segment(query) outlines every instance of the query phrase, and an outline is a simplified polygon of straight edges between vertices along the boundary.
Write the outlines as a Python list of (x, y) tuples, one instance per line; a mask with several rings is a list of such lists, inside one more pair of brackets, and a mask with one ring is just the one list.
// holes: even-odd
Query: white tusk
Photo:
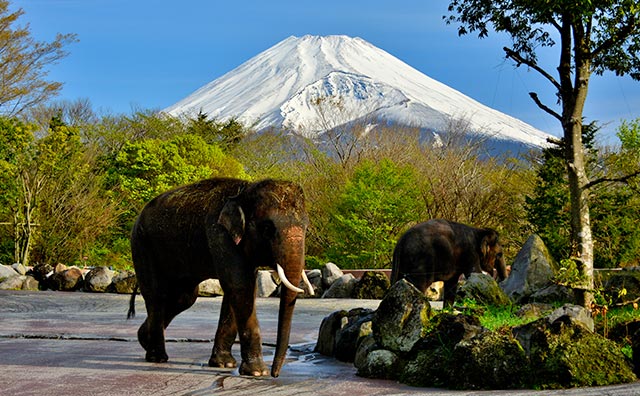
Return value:
[(283, 269), (280, 264), (276, 264), (277, 268), (277, 272), (282, 282), (286, 287), (292, 291), (299, 293), (304, 293), (304, 290), (299, 288), (295, 286), (287, 279)]
[(309, 295), (313, 296), (314, 294), (314, 289), (307, 277), (306, 274), (305, 270), (303, 268), (302, 273), (302, 278), (304, 282), (308, 288), (309, 292)]

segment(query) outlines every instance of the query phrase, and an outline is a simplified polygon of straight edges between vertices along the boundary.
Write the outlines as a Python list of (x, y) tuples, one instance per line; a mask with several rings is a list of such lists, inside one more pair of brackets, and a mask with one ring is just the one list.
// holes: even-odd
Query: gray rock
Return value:
[(335, 352), (335, 338), (337, 333), (342, 327), (348, 323), (348, 317), (347, 319), (348, 311), (343, 310), (332, 313), (322, 320), (315, 348), (315, 351), (326, 356), (333, 357)]
[(399, 357), (393, 352), (383, 349), (375, 350), (367, 355), (365, 364), (357, 371), (357, 375), (368, 378), (389, 379), (395, 379), (399, 378), (399, 373), (401, 365)]
[(220, 284), (219, 280), (215, 279), (208, 279), (201, 282), (198, 287), (199, 288), (198, 295), (204, 297), (209, 297), (220, 296), (225, 295)]
[(539, 303), (529, 303), (524, 305), (518, 309), (515, 314), (516, 316), (524, 318), (539, 318), (545, 315), (550, 313), (554, 310), (552, 304), (543, 303)]
[(85, 291), (93, 292), (97, 292), (104, 293), (111, 286), (114, 275), (115, 272), (104, 266), (92, 268), (85, 276), (84, 287)]
[(260, 270), (257, 274), (256, 284), (257, 292), (257, 297), (271, 297), (277, 288), (277, 285), (273, 279), (270, 271), (264, 270)]
[(28, 275), (27, 275), (22, 287), (23, 290), (32, 291), (38, 291), (40, 287), (39, 283), (40, 282), (33, 277), (34, 276)]
[(346, 362), (353, 362), (355, 357), (357, 346), (363, 338), (372, 334), (372, 319), (374, 315), (374, 311), (369, 309), (357, 308), (348, 312), (347, 317), (347, 323), (342, 326), (336, 333), (335, 340), (335, 348), (334, 355), (338, 360)]
[(11, 266), (4, 265), (0, 265), (0, 280), (1, 280), (13, 277), (19, 275), (19, 273), (14, 270)]
[(388, 277), (384, 273), (375, 271), (368, 271), (364, 273), (355, 286), (352, 297), (358, 299), (382, 299), (390, 286), (390, 282)]
[(431, 307), (426, 297), (410, 283), (403, 279), (394, 284), (380, 304), (373, 319), (373, 334), (381, 348), (393, 351), (408, 352), (412, 350), (414, 346), (421, 338), (421, 334), (431, 315)]
[(121, 271), (114, 276), (112, 280), (112, 290), (120, 294), (132, 294), (137, 285), (137, 279), (135, 273), (131, 271)]
[(568, 317), (571, 322), (577, 322), (581, 324), (592, 332), (595, 330), (594, 321), (590, 314), (588, 310), (581, 306), (570, 304), (565, 304), (565, 305), (557, 309), (547, 316), (547, 320), (552, 324), (557, 320), (564, 316)]
[(26, 275), (27, 271), (26, 267), (20, 263), (15, 263), (11, 266), (18, 274), (22, 275)]
[(472, 273), (458, 289), (457, 293), (459, 297), (473, 299), (480, 304), (496, 306), (504, 306), (511, 303), (510, 299), (506, 295), (499, 286), (497, 282), (489, 275), (482, 273)]
[(10, 277), (3, 280), (0, 284), (0, 290), (22, 290), (24, 283), (26, 279), (26, 276), (20, 275), (19, 276), (16, 272), (15, 276)]
[(322, 298), (350, 298), (357, 282), (357, 279), (351, 274), (345, 274), (333, 282), (330, 287), (326, 290), (322, 296)]
[(344, 274), (336, 264), (330, 262), (325, 264), (321, 270), (322, 275), (323, 287), (327, 289), (338, 279), (344, 275)]
[(511, 271), (508, 278), (499, 285), (511, 300), (518, 304), (528, 302), (529, 297), (536, 292), (550, 285), (554, 272), (554, 263), (546, 247), (540, 237), (536, 235), (532, 235), (526, 242), (517, 255), (511, 268)]
[[(65, 269), (59, 272), (56, 272), (48, 278), (48, 282), (49, 287), (53, 290), (62, 291), (75, 291), (81, 289), (84, 281), (82, 272), (79, 268), (71, 267), (72, 268)], [(63, 268), (67, 266), (61, 267), (57, 266), (59, 268)]]
[(361, 339), (357, 346), (356, 352), (354, 358), (354, 365), (358, 370), (365, 366), (367, 359), (368, 354), (375, 350), (380, 349), (374, 338), (373, 334), (369, 334)]
[(529, 297), (529, 301), (533, 302), (548, 303), (567, 303), (575, 301), (574, 294), (572, 290), (564, 286), (559, 285), (555, 284), (551, 284), (535, 292)]

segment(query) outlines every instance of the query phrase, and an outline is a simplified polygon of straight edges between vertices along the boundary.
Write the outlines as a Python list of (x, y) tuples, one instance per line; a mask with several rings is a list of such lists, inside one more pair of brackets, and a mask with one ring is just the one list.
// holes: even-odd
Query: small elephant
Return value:
[[(135, 222), (131, 236), (132, 256), (140, 291), (145, 301), (147, 317), (138, 330), (138, 340), (146, 352), (146, 360), (152, 362), (165, 362), (169, 359), (165, 349), (165, 330), (175, 316), (193, 305), (197, 297), (199, 282), (210, 278), (219, 279), (224, 292), (219, 320), (209, 365), (213, 367), (236, 367), (237, 363), (231, 353), (232, 345), (239, 334), (242, 361), (239, 370), (241, 375), (263, 376), (268, 374), (263, 358), (260, 332), (255, 308), (257, 267), (269, 266), (277, 270), (284, 287), (281, 291), (276, 349), (271, 371), (271, 376), (278, 377), (286, 355), (294, 306), (298, 295), (303, 290), (296, 286), (303, 280), (312, 291), (304, 271), (305, 237), (308, 221), (302, 188), (296, 184), (284, 181), (265, 180), (252, 183), (243, 180), (214, 178), (183, 186), (157, 196), (146, 205)], [(131, 299), (129, 315), (135, 315), (135, 291)]]
[(498, 233), (494, 229), (484, 228), (475, 228), (467, 225), (440, 219), (433, 219), (414, 226), (401, 236), (394, 250), (391, 280), (392, 284), (401, 279), (405, 279), (413, 284), (424, 293), (433, 281), (444, 281), (444, 304), (452, 307), (455, 298), (459, 278), (462, 273), (467, 277), (473, 272), (486, 272), (493, 276), (495, 267), (499, 281), (505, 279), (507, 275)]

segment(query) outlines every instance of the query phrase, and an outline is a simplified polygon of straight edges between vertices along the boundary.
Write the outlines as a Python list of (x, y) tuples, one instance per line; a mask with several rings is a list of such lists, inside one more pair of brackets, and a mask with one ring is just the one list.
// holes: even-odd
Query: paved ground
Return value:
[[(129, 295), (47, 292), (16, 292), (0, 291), (0, 395), (133, 395), (193, 395), (297, 395), (301, 394), (324, 395), (405, 395), (418, 394), (441, 395), (640, 395), (640, 383), (617, 386), (548, 392), (527, 391), (459, 392), (428, 388), (411, 388), (392, 381), (370, 380), (357, 377), (353, 366), (311, 353), (322, 318), (337, 310), (359, 307), (377, 308), (378, 301), (364, 300), (298, 300), (291, 335), (292, 350), (279, 378), (256, 379), (239, 376), (235, 370), (211, 369), (207, 365), (220, 306), (221, 298), (200, 298), (192, 308), (179, 316), (167, 331), (169, 364), (151, 364), (144, 361), (144, 354), (135, 337), (138, 326), (144, 320), (145, 312), (141, 297), (137, 300), (138, 316), (132, 320), (126, 320)], [(272, 358), (277, 320), (278, 299), (258, 299), (258, 309), (264, 344), (265, 358), (268, 362)]]

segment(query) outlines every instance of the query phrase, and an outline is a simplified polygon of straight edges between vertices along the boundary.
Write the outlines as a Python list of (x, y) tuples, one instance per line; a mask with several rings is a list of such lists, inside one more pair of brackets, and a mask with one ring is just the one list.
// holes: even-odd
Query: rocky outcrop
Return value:
[(385, 295), (390, 286), (390, 280), (384, 273), (373, 271), (367, 271), (362, 276), (355, 286), (351, 296), (352, 298), (361, 299), (382, 299)]
[(443, 312), (433, 315), (426, 299), (415, 287), (403, 280), (393, 285), (375, 312), (353, 310), (349, 312), (340, 311), (331, 315), (322, 323), (317, 351), (335, 356), (341, 354), (340, 360), (353, 361), (359, 376), (398, 380), (409, 385), (429, 387), (445, 387), (457, 389), (506, 389), (533, 388), (537, 389), (594, 386), (630, 382), (636, 379), (629, 361), (615, 343), (593, 332), (591, 319), (581, 307), (566, 305), (527, 325), (494, 331), (484, 328), (476, 316)]
[(507, 279), (501, 283), (501, 287), (510, 299), (517, 303), (526, 303), (531, 295), (537, 291), (552, 284), (551, 280), (554, 274), (553, 261), (548, 251), (541, 238), (536, 235), (532, 235), (525, 243), (517, 255), (511, 267), (510, 273)]
[(107, 291), (111, 286), (113, 282), (113, 278), (115, 274), (112, 270), (107, 267), (101, 266), (92, 269), (85, 275), (84, 280), (84, 290), (91, 292), (99, 292), (103, 293)]
[(459, 300), (467, 298), (475, 300), (478, 304), (497, 306), (503, 306), (511, 304), (510, 300), (500, 287), (493, 277), (483, 273), (472, 273), (458, 289), (457, 294)]

